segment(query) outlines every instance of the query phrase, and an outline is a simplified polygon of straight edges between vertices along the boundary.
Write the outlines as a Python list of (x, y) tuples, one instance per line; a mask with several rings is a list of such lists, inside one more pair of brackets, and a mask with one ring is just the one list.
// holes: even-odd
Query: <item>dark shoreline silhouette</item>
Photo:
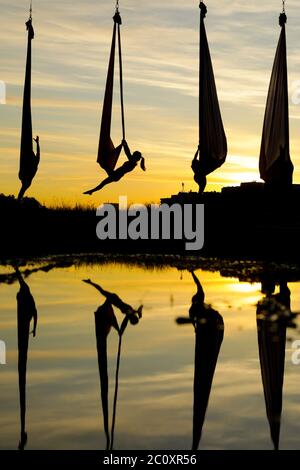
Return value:
[(171, 204), (204, 204), (205, 212), (205, 241), (203, 250), (196, 252), (186, 252), (185, 247), (185, 240), (113, 240), (100, 241), (96, 235), (96, 227), (98, 220), (95, 208), (46, 208), (33, 199), (26, 198), (20, 203), (13, 197), (0, 196), (0, 208), (2, 215), (2, 230), (0, 234), (0, 259), (57, 254), (102, 253), (144, 253), (193, 255), (210, 257), (244, 259), (259, 259), (300, 262), (299, 240), (300, 236), (300, 217), (299, 213), (300, 191), (296, 184), (289, 193), (279, 195), (265, 190), (264, 185), (254, 183), (235, 188), (224, 188), (221, 193), (204, 193), (201, 197), (196, 193), (182, 193), (161, 202)]

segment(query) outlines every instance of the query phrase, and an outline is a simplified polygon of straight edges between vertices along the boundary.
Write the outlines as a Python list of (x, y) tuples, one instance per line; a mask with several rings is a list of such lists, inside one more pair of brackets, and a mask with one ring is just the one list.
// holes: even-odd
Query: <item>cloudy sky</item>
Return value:
[[(131, 202), (158, 202), (159, 198), (179, 191), (184, 181), (186, 189), (196, 189), (190, 164), (197, 147), (197, 90), (199, 12), (197, 0), (153, 0), (149, 2), (133, 0), (120, 0), (122, 19), (127, 140), (132, 150), (140, 149), (146, 158), (147, 172), (136, 169), (134, 173), (90, 198), (82, 195), (83, 191), (97, 184), (106, 176), (96, 162), (102, 104), (111, 38), (114, 0), (34, 0), (34, 24), (36, 36), (33, 42), (33, 133), (40, 135), (42, 155), (39, 171), (28, 194), (48, 204), (67, 203), (95, 204), (117, 200), (119, 195), (127, 195)], [(236, 184), (242, 181), (258, 180), (258, 159), (265, 102), (279, 31), (278, 16), (282, 8), (281, 0), (251, 0), (207, 0), (208, 12), (206, 24), (224, 124), (228, 140), (229, 152), (226, 164), (209, 177), (208, 190), (220, 190), (222, 186)], [(28, 0), (0, 0), (2, 19), (0, 34), (0, 79), (7, 85), (7, 105), (0, 105), (0, 193), (17, 194), (19, 187), (18, 173), (22, 94), (26, 49), (26, 31), (24, 23), (28, 16)], [(299, 0), (287, 0), (288, 25), (287, 29), (290, 97), (291, 154), (295, 167), (295, 182), (300, 184), (300, 106), (291, 102), (296, 82), (300, 80), (300, 58), (299, 45), (300, 17)], [(116, 86), (113, 131), (114, 143), (118, 143), (121, 137), (118, 86)]]

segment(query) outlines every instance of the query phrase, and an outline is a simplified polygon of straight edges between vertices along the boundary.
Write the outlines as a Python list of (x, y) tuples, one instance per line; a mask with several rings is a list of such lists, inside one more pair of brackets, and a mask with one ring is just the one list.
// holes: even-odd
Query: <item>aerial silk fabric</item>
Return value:
[(275, 58), (269, 88), (263, 127), (259, 166), (261, 178), (267, 183), (274, 184), (292, 184), (293, 166), (290, 158), (289, 137), (289, 120), (288, 97), (287, 61), (286, 50), (286, 36), (285, 25), (283, 22)]
[(116, 148), (113, 143), (111, 137), (112, 106), (113, 100), (114, 72), (115, 62), (115, 56), (116, 36), (117, 24), (115, 21), (114, 25), (111, 49), (108, 71), (106, 85), (101, 124), (97, 161), (100, 165), (107, 173), (111, 173), (115, 169), (121, 150), (120, 146)]
[[(267, 416), (269, 423), (272, 440), (276, 450), (279, 446), (280, 428), (282, 408), (282, 393), (284, 377), (285, 356), (286, 336), (286, 326), (282, 320), (273, 321), (272, 319), (266, 318), (263, 306), (258, 306), (257, 313), (258, 342), (259, 346), (259, 355)], [(278, 309), (280, 313), (280, 304)]]
[(31, 110), (31, 49), (31, 43), (34, 38), (34, 30), (30, 19), (26, 24), (28, 32), (27, 58), (26, 63), (25, 81), (24, 88), (23, 103), (22, 126), (20, 156), (19, 179), (22, 181), (27, 181), (32, 179), (36, 171), (36, 157), (33, 151), (32, 117)]
[(101, 393), (102, 409), (103, 413), (104, 429), (106, 436), (106, 450), (108, 450), (110, 446), (109, 419), (108, 402), (108, 393), (109, 389), (108, 376), (108, 368), (107, 345), (107, 339), (113, 325), (118, 330), (117, 322), (112, 305), (106, 300), (103, 305), (99, 307), (95, 314), (95, 324), (99, 370)]
[(30, 328), (30, 324), (31, 320), (37, 317), (37, 312), (35, 302), (28, 286), (22, 278), (20, 278), (20, 289), (17, 295), (18, 341), (18, 363), (19, 385), (20, 414), (21, 426), (21, 437), (19, 446), (19, 450), (25, 447), (27, 438), (26, 435), (26, 425), (25, 421), (26, 417), (26, 381), (27, 363)]
[(200, 100), (199, 117), (200, 162), (202, 171), (206, 175), (212, 172), (219, 167), (225, 162), (227, 154), (227, 142), (222, 120), (219, 104), (213, 69), (205, 28), (204, 20), (204, 16), (201, 9), (200, 34), (200, 92), (199, 96)]
[(217, 312), (209, 307), (205, 315), (201, 314), (197, 322), (195, 330), (195, 357), (194, 380), (194, 396), (193, 419), (193, 440), (192, 449), (197, 451), (200, 441), (211, 389), (215, 370), (224, 334), (224, 324), (222, 316)]

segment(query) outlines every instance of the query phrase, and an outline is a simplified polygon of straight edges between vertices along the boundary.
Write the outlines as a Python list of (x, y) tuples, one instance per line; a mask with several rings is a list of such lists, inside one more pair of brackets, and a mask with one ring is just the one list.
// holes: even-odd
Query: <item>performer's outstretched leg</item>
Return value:
[(199, 280), (195, 274), (194, 271), (191, 271), (192, 276), (195, 283), (197, 287), (197, 292), (193, 298), (193, 299), (198, 301), (199, 302), (204, 303), (205, 297), (205, 295), (201, 284)]
[(28, 184), (27, 182), (22, 182), (22, 185), (20, 190), (18, 196), (17, 200), (20, 201), (21, 201), (25, 194), (25, 193), (29, 187), (30, 187), (31, 183)]
[(207, 181), (206, 176), (205, 174), (201, 172), (202, 173), (197, 172), (199, 173), (195, 173), (194, 177), (194, 181), (198, 184), (199, 188), (199, 194), (202, 194), (204, 191), (206, 187)]
[(84, 194), (89, 195), (91, 195), (95, 192), (100, 191), (104, 187), (109, 184), (115, 181), (110, 177), (112, 176), (110, 176), (108, 177), (102, 181), (99, 185), (94, 188), (83, 193)]

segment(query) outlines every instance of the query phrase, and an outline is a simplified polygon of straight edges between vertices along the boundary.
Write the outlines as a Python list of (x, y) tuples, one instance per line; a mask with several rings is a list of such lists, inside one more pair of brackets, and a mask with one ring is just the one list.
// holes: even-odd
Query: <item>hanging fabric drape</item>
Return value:
[(122, 54), (121, 49), (121, 38), (120, 27), (122, 23), (118, 8), (113, 18), (114, 22), (112, 41), (107, 78), (105, 92), (102, 115), (97, 161), (104, 170), (109, 174), (114, 170), (122, 149), (122, 145), (115, 147), (112, 141), (111, 136), (112, 109), (113, 101), (114, 76), (115, 64), (116, 36), (118, 36), (119, 67), (120, 73), (120, 87), (121, 109), (122, 131), (122, 138), (125, 139), (125, 124), (124, 109), (123, 86)]
[(109, 418), (108, 403), (108, 394), (109, 390), (108, 375), (108, 367), (107, 346), (108, 336), (112, 327), (116, 328), (118, 330), (117, 322), (112, 305), (106, 300), (103, 305), (99, 307), (95, 314), (95, 326), (97, 346), (98, 362), (100, 382), (101, 392), (101, 397), (103, 417), (104, 429), (106, 437), (106, 449), (107, 451), (110, 447)]
[[(286, 339), (286, 324), (284, 319), (273, 320), (266, 315), (269, 305), (271, 306), (271, 312), (274, 311), (274, 303), (267, 299), (264, 302), (259, 304), (257, 310), (257, 327), (258, 333), (259, 355), (262, 381), (263, 385), (267, 417), (269, 422), (271, 437), (276, 450), (279, 446), (280, 430), (282, 407), (282, 393), (284, 378), (285, 355)], [(277, 304), (279, 315), (281, 315), (283, 305)]]
[(199, 152), (201, 171), (206, 175), (212, 172), (219, 167), (225, 162), (227, 154), (227, 142), (222, 120), (219, 104), (213, 69), (206, 33), (204, 21), (207, 12), (207, 8), (202, 1), (200, 4), (200, 63), (199, 86)]
[(28, 35), (27, 54), (23, 102), (22, 127), (21, 138), (20, 159), (19, 178), (22, 182), (31, 180), (34, 175), (35, 160), (36, 160), (33, 150), (32, 118), (31, 111), (31, 43), (34, 38), (34, 30), (32, 24), (31, 13), (30, 17), (26, 24)]
[(33, 330), (33, 335), (35, 336), (37, 321), (37, 311), (34, 299), (27, 284), (26, 283), (19, 272), (17, 270), (17, 274), (20, 285), (20, 289), (17, 295), (17, 313), (18, 335), (18, 364), (19, 386), (20, 417), (21, 425), (21, 436), (19, 445), (19, 449), (23, 450), (27, 442), (26, 423), (26, 381), (27, 363), (30, 329), (30, 324), (32, 320), (34, 321)]
[(195, 355), (194, 378), (194, 396), (193, 419), (193, 439), (192, 450), (197, 450), (199, 446), (211, 389), (215, 370), (224, 334), (224, 324), (222, 316), (216, 311), (211, 308), (204, 314), (200, 315), (195, 326)]
[(281, 13), (279, 23), (281, 27), (281, 32), (278, 44), (271, 77), (265, 113), (262, 136), (259, 166), (261, 178), (268, 184), (279, 185), (292, 185), (293, 165), (290, 158), (289, 133), (289, 118), (288, 95), (287, 58), (285, 25), (287, 20), (285, 13)]

